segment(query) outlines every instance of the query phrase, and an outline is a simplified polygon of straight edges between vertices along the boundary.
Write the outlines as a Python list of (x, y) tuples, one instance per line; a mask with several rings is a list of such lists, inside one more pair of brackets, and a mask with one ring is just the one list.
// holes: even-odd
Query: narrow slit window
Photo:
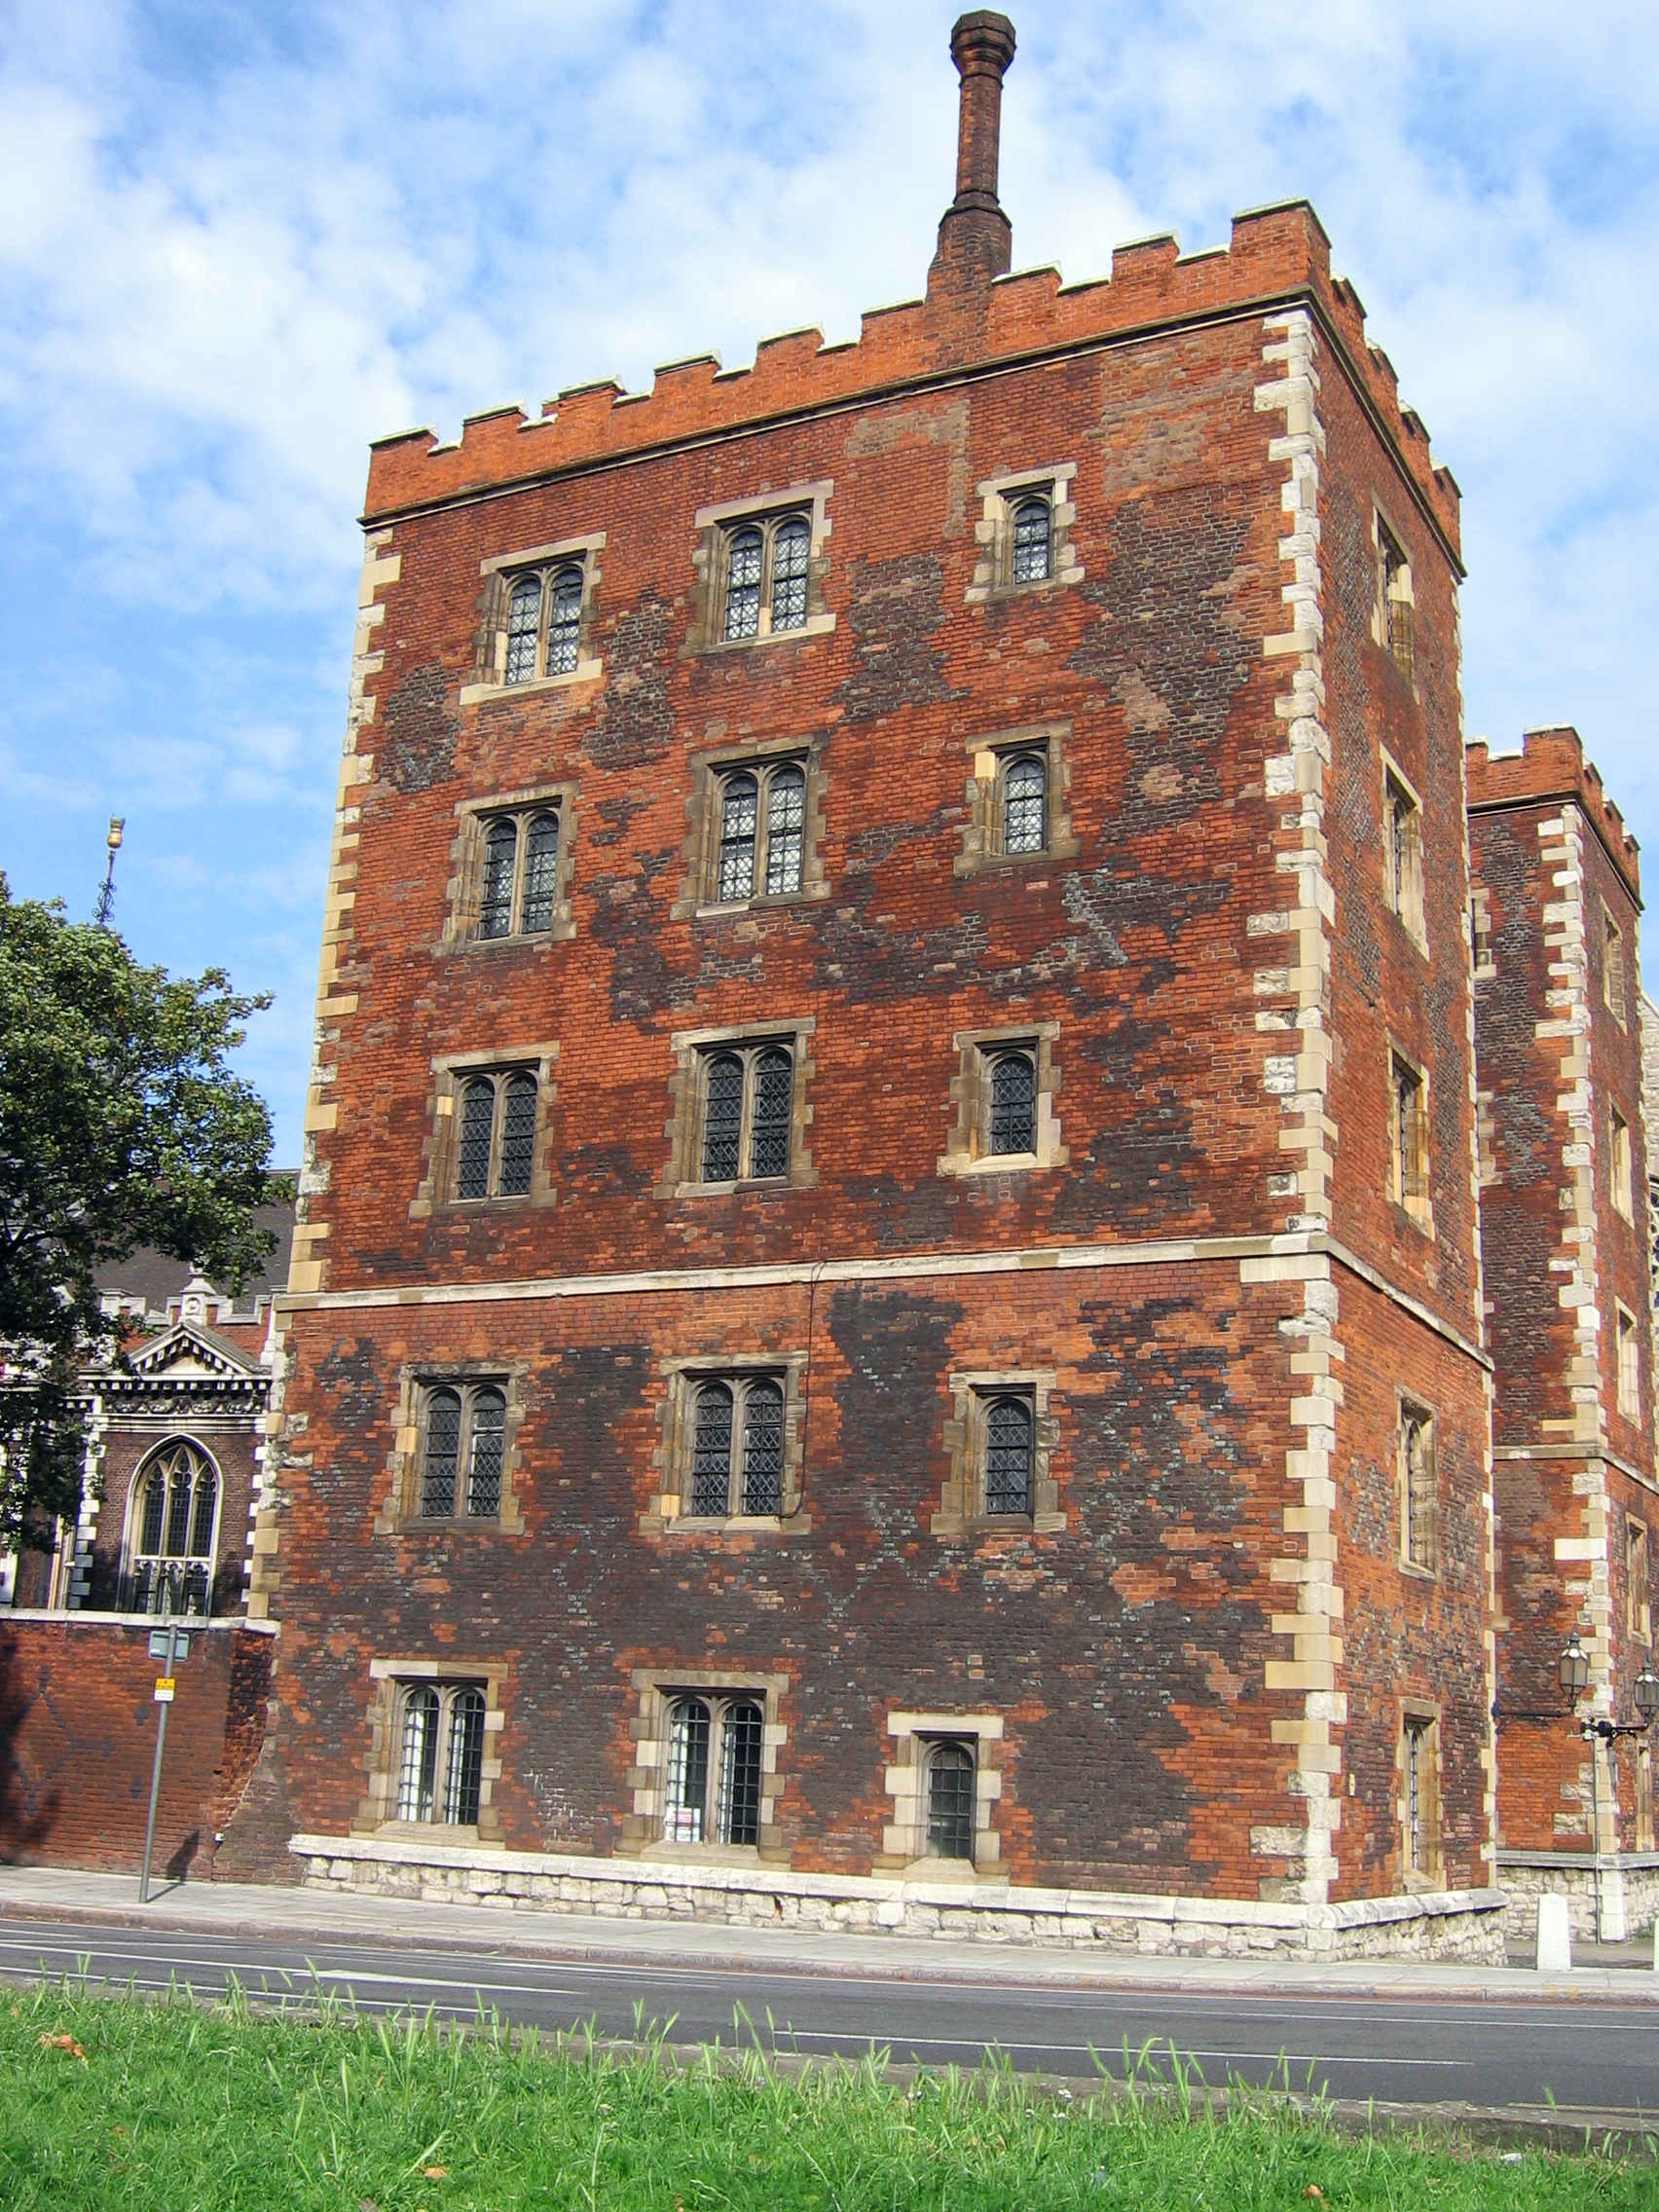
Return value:
[(1396, 1202), (1419, 1218), (1427, 1211), (1428, 1194), (1422, 1075), (1396, 1052), (1390, 1059), (1391, 1114), (1391, 1195)]
[(721, 1182), (736, 1180), (739, 1174), (745, 1082), (745, 1071), (743, 1059), (735, 1053), (719, 1053), (707, 1063), (702, 1161), (703, 1181)]
[(1399, 1442), (1403, 1522), (1403, 1554), (1409, 1565), (1422, 1571), (1432, 1571), (1436, 1564), (1437, 1489), (1431, 1417), (1419, 1409), (1408, 1407), (1402, 1410)]
[(457, 1196), (464, 1201), (488, 1197), (496, 1097), (494, 1079), (484, 1078), (467, 1083), (462, 1093), (457, 1174)]
[(1013, 581), (1017, 585), (1047, 580), (1051, 574), (1052, 515), (1050, 502), (1045, 498), (1035, 497), (1022, 499), (1014, 509), (1013, 528)]
[(1405, 785), (1391, 773), (1386, 777), (1384, 805), (1385, 881), (1387, 903), (1418, 940), (1424, 935), (1423, 909), (1422, 822), (1419, 805)]
[(486, 939), (503, 938), (511, 933), (514, 890), (519, 839), (518, 824), (510, 819), (499, 819), (491, 824), (486, 836), (484, 874), (479, 916), (479, 934)]
[(1641, 1407), (1640, 1342), (1637, 1322), (1632, 1314), (1620, 1305), (1615, 1310), (1616, 1401), (1619, 1413), (1633, 1422), (1640, 1419)]
[(781, 1512), (784, 1440), (784, 1395), (776, 1383), (765, 1380), (753, 1385), (747, 1394), (745, 1409), (741, 1509), (746, 1516), (774, 1516)]
[(793, 1058), (788, 1051), (772, 1048), (758, 1054), (755, 1064), (754, 1102), (751, 1135), (750, 1174), (755, 1179), (779, 1178), (788, 1174), (793, 1086)]
[(671, 1712), (666, 1788), (665, 1837), (672, 1842), (694, 1844), (703, 1841), (707, 1794), (711, 1716), (708, 1705), (701, 1699), (689, 1698), (677, 1701)]
[(946, 1743), (934, 1746), (929, 1753), (927, 1804), (927, 1856), (955, 1861), (973, 1860), (975, 1762), (973, 1754), (963, 1744)]
[(1036, 1151), (1036, 1092), (1034, 1060), (1028, 1052), (1018, 1051), (1000, 1054), (992, 1063), (990, 1076), (989, 1150), (992, 1155), (1028, 1155)]
[(1406, 1802), (1406, 1863), (1411, 1871), (1420, 1873), (1427, 1870), (1427, 1770), (1430, 1743), (1429, 1725), (1425, 1722), (1414, 1721), (1407, 1724), (1405, 1732)]
[(724, 1383), (703, 1383), (697, 1395), (693, 1448), (690, 1509), (694, 1517), (724, 1518), (729, 1509), (733, 1419), (733, 1392)]
[(737, 532), (727, 542), (724, 633), (726, 641), (749, 640), (758, 636), (763, 544), (762, 532), (753, 527)]
[(539, 577), (525, 576), (519, 579), (512, 588), (509, 603), (505, 671), (505, 681), (509, 685), (529, 682), (535, 679), (540, 625), (541, 584)]
[(551, 928), (555, 918), (560, 822), (557, 813), (542, 813), (532, 818), (527, 829), (521, 929), (527, 935), (542, 933)]
[(1634, 1191), (1631, 1130), (1627, 1120), (1614, 1108), (1610, 1110), (1609, 1172), (1612, 1201), (1617, 1211), (1628, 1220), (1633, 1217)]
[(397, 1817), (402, 1821), (429, 1823), (434, 1814), (440, 1706), (437, 1690), (424, 1684), (405, 1692)]
[(1627, 1021), (1627, 1005), (1623, 932), (1609, 914), (1604, 913), (1604, 946), (1603, 975), (1604, 1003), (1622, 1028)]
[(1627, 1633), (1633, 1640), (1645, 1645), (1651, 1644), (1651, 1610), (1648, 1565), (1648, 1532), (1645, 1524), (1627, 1518), (1626, 1529), (1626, 1605)]
[(801, 889), (805, 813), (805, 776), (799, 767), (791, 764), (774, 771), (767, 792), (765, 885), (769, 897), (795, 894)]
[(1007, 764), (1004, 772), (1003, 847), (1008, 856), (1043, 852), (1047, 841), (1047, 771), (1045, 762), (1037, 756), (1022, 755)]
[(808, 525), (804, 519), (792, 516), (777, 527), (773, 539), (771, 608), (772, 629), (777, 632), (801, 628), (806, 623), (809, 540)]
[(550, 677), (574, 673), (577, 667), (583, 589), (583, 571), (580, 566), (572, 564), (558, 570), (550, 580), (546, 660), (546, 674)]
[(1381, 608), (1380, 618), (1382, 642), (1400, 674), (1410, 682), (1415, 677), (1415, 610), (1411, 567), (1402, 545), (1379, 515), (1376, 519)]
[(502, 1391), (492, 1387), (479, 1390), (474, 1396), (471, 1409), (466, 1511), (471, 1518), (494, 1518), (499, 1514), (501, 1496), (506, 1405)]
[(470, 1686), (458, 1692), (451, 1701), (448, 1768), (445, 1798), (445, 1821), (451, 1825), (476, 1825), (481, 1792), (485, 1710), (484, 1691)]
[(461, 1426), (461, 1401), (458, 1392), (448, 1389), (435, 1390), (428, 1397), (425, 1453), (422, 1497), (422, 1510), (424, 1517), (446, 1518), (454, 1514), (457, 1494)]
[(501, 1196), (525, 1196), (531, 1188), (535, 1145), (536, 1084), (535, 1076), (522, 1071), (507, 1078), (503, 1086), (502, 1130), (498, 1194)]
[(729, 778), (722, 791), (719, 850), (719, 898), (723, 903), (752, 898), (756, 879), (756, 853), (757, 815), (757, 785), (755, 776), (745, 772)]

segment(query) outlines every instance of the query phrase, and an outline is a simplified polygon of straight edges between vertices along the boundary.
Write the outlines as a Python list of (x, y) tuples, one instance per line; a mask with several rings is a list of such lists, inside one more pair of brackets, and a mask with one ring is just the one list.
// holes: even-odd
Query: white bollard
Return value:
[(1571, 1972), (1571, 1930), (1568, 1904), (1566, 1897), (1546, 1894), (1539, 1897), (1538, 1904), (1535, 1966), (1539, 1973), (1562, 1973)]
[(1653, 1930), (1654, 1943), (1654, 1966), (1656, 1973), (1659, 1973), (1659, 1919), (1656, 1919)]

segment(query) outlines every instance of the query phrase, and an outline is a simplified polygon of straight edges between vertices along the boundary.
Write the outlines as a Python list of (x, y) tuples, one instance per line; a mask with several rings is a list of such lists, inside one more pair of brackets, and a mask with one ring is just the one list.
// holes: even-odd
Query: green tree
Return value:
[(145, 1245), (196, 1266), (234, 1292), (276, 1242), (252, 1222), (253, 1209), (287, 1194), (268, 1169), (271, 1129), (265, 1103), (226, 1063), (243, 1039), (246, 1016), (269, 1006), (270, 996), (238, 996), (221, 970), (179, 980), (137, 962), (115, 932), (67, 920), (60, 902), (14, 901), (0, 872), (0, 1550), (52, 1542), (52, 1522), (78, 1511), (83, 1445), (75, 1377), (89, 1357), (118, 1355), (119, 1323), (100, 1312), (94, 1272)]

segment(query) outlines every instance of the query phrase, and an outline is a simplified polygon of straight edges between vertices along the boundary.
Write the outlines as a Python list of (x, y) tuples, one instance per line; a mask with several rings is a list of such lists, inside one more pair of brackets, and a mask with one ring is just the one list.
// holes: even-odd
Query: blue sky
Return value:
[[(807, 323), (852, 337), (861, 310), (918, 292), (952, 178), (955, 82), (945, 46), (955, 8), (911, 0), (839, 0), (795, 12), (752, 0), (395, 0), (150, 7), (120, 0), (0, 0), (0, 860), (16, 890), (91, 909), (110, 813), (128, 818), (116, 914), (140, 956), (276, 991), (243, 1057), (273, 1106), (278, 1159), (296, 1160), (330, 803), (344, 714), (367, 440), (414, 423), (453, 434), (462, 414), (608, 374), (639, 389), (659, 362), (713, 349), (734, 365), (766, 334)], [(1659, 313), (1659, 12), (1645, 4), (1348, 4), (1022, 0), (1005, 112), (1003, 186), (1019, 266), (1057, 262), (1069, 279), (1106, 273), (1113, 242), (1173, 229), (1188, 249), (1225, 240), (1233, 209), (1305, 193), (1463, 495), (1468, 733), (1512, 746), (1525, 725), (1574, 720), (1651, 860), (1659, 863), (1659, 777), (1645, 665), (1654, 623), (1659, 465), (1653, 429)]]

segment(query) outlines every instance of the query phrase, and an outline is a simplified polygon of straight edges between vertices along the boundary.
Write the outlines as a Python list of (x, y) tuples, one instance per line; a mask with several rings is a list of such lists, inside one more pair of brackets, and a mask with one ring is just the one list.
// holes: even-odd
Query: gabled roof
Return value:
[(264, 1380), (265, 1372), (258, 1361), (222, 1334), (204, 1325), (179, 1321), (129, 1355), (129, 1377), (120, 1374), (99, 1377), (105, 1387), (125, 1382)]

